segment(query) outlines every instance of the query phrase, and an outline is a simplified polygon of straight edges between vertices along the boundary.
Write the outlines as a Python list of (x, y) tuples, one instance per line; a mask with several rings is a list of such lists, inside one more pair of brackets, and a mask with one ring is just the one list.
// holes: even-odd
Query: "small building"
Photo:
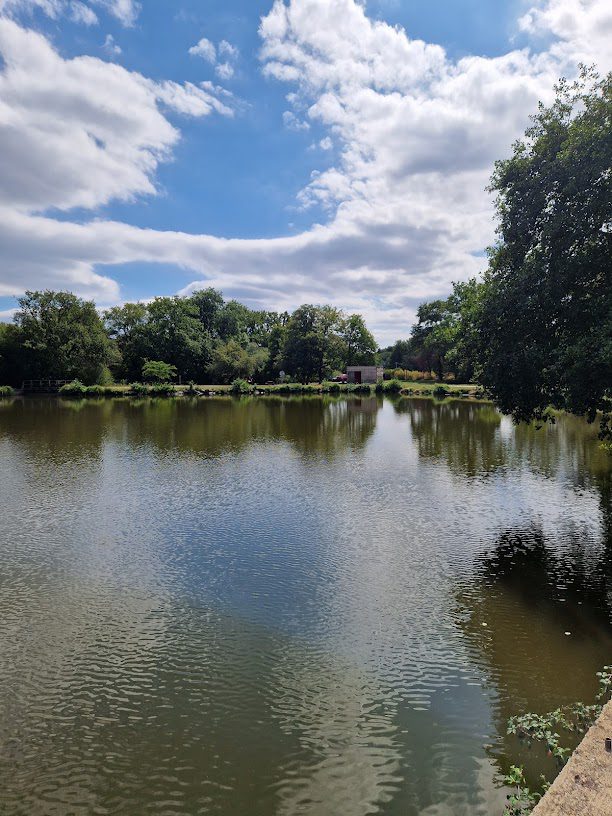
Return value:
[(347, 379), (348, 383), (360, 384), (361, 383), (376, 383), (383, 380), (383, 368), (375, 366), (347, 366)]

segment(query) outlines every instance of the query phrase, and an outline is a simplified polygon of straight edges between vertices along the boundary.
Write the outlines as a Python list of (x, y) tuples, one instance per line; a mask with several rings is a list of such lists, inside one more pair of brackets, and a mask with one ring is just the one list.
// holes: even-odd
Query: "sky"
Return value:
[(20, 294), (29, 289), (63, 289), (94, 300), (99, 307), (213, 286), (251, 307), (292, 311), (303, 303), (329, 303), (363, 315), (381, 346), (408, 335), (419, 303), (449, 294), (452, 282), (480, 274), (486, 265), (485, 249), (495, 241), (494, 208), (486, 188), (495, 160), (509, 155), (513, 141), (522, 135), (539, 100), (550, 103), (556, 79), (575, 76), (580, 63), (595, 64), (601, 73), (612, 69), (612, 2), (603, 0), (205, 0), (0, 0), (0, 319), (10, 320)]

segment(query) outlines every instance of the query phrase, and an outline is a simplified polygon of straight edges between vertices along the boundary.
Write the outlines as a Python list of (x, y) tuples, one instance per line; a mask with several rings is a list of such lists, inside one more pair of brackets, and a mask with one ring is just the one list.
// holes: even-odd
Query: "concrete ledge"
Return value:
[(612, 738), (612, 702), (608, 702), (596, 722), (589, 730), (564, 767), (548, 791), (533, 811), (533, 816), (612, 816), (612, 753), (605, 750), (605, 738)]

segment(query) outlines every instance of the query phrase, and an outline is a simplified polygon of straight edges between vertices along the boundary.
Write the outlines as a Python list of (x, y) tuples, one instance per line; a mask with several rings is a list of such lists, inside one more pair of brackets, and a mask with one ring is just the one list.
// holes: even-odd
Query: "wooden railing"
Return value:
[(62, 386), (69, 383), (69, 380), (51, 379), (31, 379), (29, 380), (24, 380), (22, 384), (22, 391), (26, 392), (47, 393), (57, 393)]

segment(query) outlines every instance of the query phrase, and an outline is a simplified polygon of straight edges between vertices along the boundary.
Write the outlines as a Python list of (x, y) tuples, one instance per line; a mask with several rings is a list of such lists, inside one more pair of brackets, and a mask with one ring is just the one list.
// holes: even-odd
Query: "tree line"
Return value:
[(106, 310), (100, 315), (93, 302), (83, 300), (68, 292), (28, 292), (20, 299), (13, 323), (0, 325), (0, 381), (17, 385), (24, 379), (77, 379), (86, 384), (139, 381), (147, 370), (152, 371), (151, 362), (163, 362), (185, 382), (228, 383), (237, 378), (253, 379), (258, 382), (275, 380), (282, 369), (300, 382), (319, 381), (345, 369), (346, 365), (374, 363), (378, 346), (360, 314), (347, 315), (332, 306), (302, 305), (292, 313), (253, 310), (234, 300), (225, 301), (221, 293), (209, 287), (187, 297), (158, 297), (147, 303), (129, 303)]
[(276, 379), (281, 369), (297, 381), (321, 380), (350, 365), (379, 363), (388, 368), (434, 370), (440, 379), (451, 372), (459, 381), (480, 383), (503, 411), (522, 421), (549, 417), (551, 407), (594, 418), (599, 415), (603, 434), (611, 435), (612, 370), (612, 73), (601, 79), (588, 68), (573, 85), (562, 79), (551, 107), (540, 106), (523, 138), (515, 143), (509, 158), (496, 162), (489, 189), (496, 197), (498, 236), (482, 276), (454, 284), (450, 296), (421, 304), (410, 336), (380, 351), (360, 314), (347, 316), (331, 306), (302, 305), (293, 314), (251, 310), (209, 288), (187, 297), (159, 297), (147, 304), (129, 303), (98, 314), (94, 305), (62, 292), (29, 292), (20, 300), (14, 323), (0, 326), (0, 382), (15, 383), (26, 377), (78, 378), (87, 384), (110, 378), (129, 381), (140, 378), (145, 361), (161, 361), (175, 368), (184, 380), (225, 383), (239, 377), (264, 381)]

